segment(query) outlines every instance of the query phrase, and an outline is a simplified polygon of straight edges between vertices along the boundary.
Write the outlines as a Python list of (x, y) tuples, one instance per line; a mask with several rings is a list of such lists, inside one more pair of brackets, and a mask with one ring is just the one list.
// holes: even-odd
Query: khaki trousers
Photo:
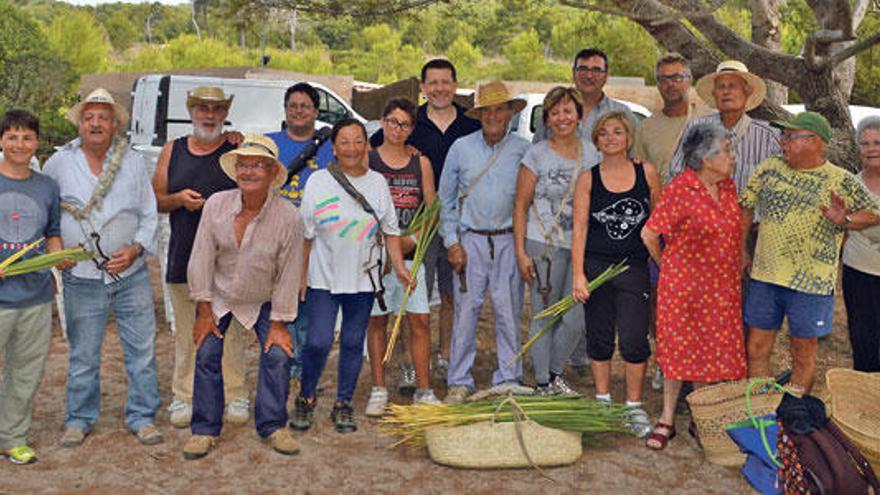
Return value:
[(0, 450), (6, 450), (26, 443), (26, 437), (31, 424), (33, 398), (43, 375), (44, 365), (49, 349), (52, 325), (51, 318), (51, 301), (23, 308), (0, 308), (0, 350), (4, 355), (3, 377), (0, 381)]
[[(192, 333), (195, 321), (195, 304), (190, 298), (188, 284), (167, 284), (171, 297), (176, 326), (175, 345), (175, 366), (172, 385), (172, 391), (175, 399), (189, 403), (192, 401), (196, 352)], [(236, 319), (232, 318), (233, 322), (225, 334), (222, 362), (222, 374), (226, 403), (236, 399), (248, 399), (248, 393), (245, 383), (243, 329)]]

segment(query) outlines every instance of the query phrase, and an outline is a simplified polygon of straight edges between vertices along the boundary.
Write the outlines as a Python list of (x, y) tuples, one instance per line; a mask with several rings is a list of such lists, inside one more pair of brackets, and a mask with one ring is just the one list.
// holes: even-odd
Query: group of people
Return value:
[[(96, 255), (90, 262), (60, 262), (69, 345), (66, 428), (59, 445), (76, 448), (94, 430), (100, 407), (100, 353), (108, 315), (114, 314), (128, 374), (125, 425), (143, 445), (164, 441), (154, 419), (159, 406), (152, 290), (144, 255), (167, 255), (165, 277), (175, 315), (175, 357), (169, 422), (192, 430), (182, 454), (192, 460), (209, 454), (224, 425), (250, 421), (250, 395), (245, 382), (244, 331), (253, 329), (261, 348), (253, 412), (257, 432), (278, 453), (293, 455), (300, 449), (290, 430), (307, 431), (314, 421), (318, 383), (332, 346), (340, 310), (338, 381), (331, 419), (340, 434), (357, 430), (353, 401), (366, 342), (373, 382), (364, 414), (381, 417), (389, 401), (384, 365), (389, 314), (407, 312), (401, 384), (419, 405), (439, 403), (431, 385), (431, 369), (448, 384), (447, 403), (463, 402), (478, 389), (473, 374), (478, 319), (487, 294), (493, 303), (497, 364), (489, 391), (495, 393), (573, 394), (563, 375), (567, 364), (590, 363), (597, 400), (612, 402), (612, 357), (617, 347), (622, 357), (630, 428), (652, 449), (664, 449), (675, 434), (675, 406), (682, 383), (707, 384), (768, 374), (776, 334), (787, 316), (793, 362), (791, 389), (809, 393), (814, 378), (818, 338), (830, 333), (839, 256), (845, 233), (843, 283), (856, 370), (880, 371), (878, 297), (880, 281), (880, 119), (866, 119), (856, 131), (865, 171), (856, 176), (824, 159), (833, 131), (823, 116), (809, 111), (772, 125), (746, 115), (765, 98), (765, 83), (738, 61), (726, 61), (696, 82), (696, 92), (713, 112), (703, 115), (689, 96), (692, 76), (686, 59), (671, 52), (657, 61), (656, 78), (664, 108), (639, 124), (624, 104), (604, 94), (610, 66), (603, 51), (587, 48), (576, 55), (572, 69), (573, 87), (555, 87), (545, 95), (542, 121), (532, 143), (509, 131), (512, 118), (526, 105), (497, 80), (480, 84), (470, 110), (455, 103), (456, 71), (449, 61), (435, 58), (422, 67), (420, 88), (428, 103), (419, 107), (405, 98), (391, 98), (382, 114), (381, 131), (369, 137), (362, 122), (345, 118), (327, 133), (317, 129), (319, 94), (307, 83), (294, 84), (284, 94), (285, 124), (279, 133), (244, 136), (222, 130), (234, 98), (218, 87), (197, 87), (187, 97), (193, 132), (163, 146), (152, 179), (145, 160), (122, 137), (129, 115), (104, 89), (97, 89), (69, 111), (80, 137), (58, 149), (39, 173), (29, 167), (39, 139), (39, 122), (27, 111), (9, 110), (0, 123), (0, 240), (1, 260), (40, 238), (46, 240), (25, 257), (81, 244)], [(0, 343), (6, 357), (0, 392), (0, 452), (18, 464), (37, 459), (26, 440), (34, 396), (49, 348), (53, 279), (45, 272), (0, 278)], [(571, 294), (578, 303), (531, 348), (535, 388), (524, 385), (519, 323), (526, 289), (535, 313)], [(656, 322), (656, 360), (664, 377), (663, 410), (654, 426), (642, 405), (651, 320)], [(440, 227), (417, 273), (412, 256), (426, 229), (407, 235), (420, 206), (437, 197)], [(431, 357), (430, 302), (436, 288), (441, 304), (436, 358)], [(171, 232), (167, 253), (156, 253), (158, 212), (169, 213)], [(598, 288), (589, 283), (610, 267), (624, 263), (628, 269)], [(290, 380), (302, 383), (288, 418)], [(549, 322), (532, 321), (531, 336)]]

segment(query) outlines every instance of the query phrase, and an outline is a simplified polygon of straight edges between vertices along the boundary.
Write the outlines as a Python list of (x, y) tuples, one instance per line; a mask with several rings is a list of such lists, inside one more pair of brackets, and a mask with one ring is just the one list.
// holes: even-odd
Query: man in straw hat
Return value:
[(125, 423), (141, 443), (149, 445), (163, 442), (162, 434), (154, 426), (155, 413), (160, 404), (156, 370), (155, 347), (156, 328), (150, 276), (145, 263), (145, 253), (154, 254), (157, 223), (156, 203), (143, 157), (132, 150), (121, 135), (128, 121), (127, 113), (106, 90), (98, 88), (71, 109), (67, 117), (79, 128), (79, 137), (59, 149), (45, 164), (44, 171), (59, 184), (61, 199), (61, 236), (65, 248), (81, 244), (96, 254), (94, 260), (77, 263), (64, 272), (64, 305), (70, 349), (67, 388), (67, 407), (66, 430), (60, 442), (63, 447), (77, 447), (95, 426), (100, 407), (100, 356), (106, 322), (111, 310), (114, 314), (124, 354), (128, 380), (128, 395), (125, 411)]
[(295, 319), (302, 266), (303, 224), (296, 207), (274, 192), (286, 180), (286, 168), (277, 160), (278, 148), (270, 137), (255, 134), (247, 136), (239, 148), (225, 153), (220, 159), (222, 170), (238, 184), (236, 189), (216, 193), (205, 203), (188, 267), (188, 281), (192, 299), (197, 304), (197, 314), (192, 336), (197, 350), (193, 389), (192, 435), (182, 452), (186, 459), (196, 459), (207, 455), (221, 431), (224, 401), (223, 376), (221, 362), (224, 351), (224, 335), (234, 319), (244, 327), (255, 329), (261, 348), (255, 410), (255, 424), (260, 437), (267, 438), (273, 450), (286, 455), (296, 454), (299, 447), (286, 428), (290, 360), (293, 351), (291, 336), (284, 324)]
[(519, 317), (522, 306), (523, 286), (517, 270), (512, 227), (513, 206), (518, 168), (530, 143), (509, 131), (509, 124), (514, 114), (524, 109), (525, 101), (513, 98), (504, 84), (498, 81), (490, 81), (479, 85), (476, 96), (476, 106), (467, 112), (469, 117), (480, 119), (482, 130), (460, 138), (451, 146), (444, 165), (438, 193), (442, 205), (440, 230), (452, 269), (460, 275), (454, 279), (454, 310), (447, 402), (461, 402), (475, 387), (471, 371), (476, 349), (476, 327), (486, 291), (490, 293), (495, 311), (498, 367), (493, 376), (493, 384), (498, 391), (523, 389), (518, 383), (522, 373), (521, 362), (508, 367), (508, 363), (519, 351)]
[[(178, 428), (189, 426), (192, 412), (192, 391), (195, 356), (192, 335), (196, 305), (189, 297), (186, 271), (204, 203), (214, 193), (236, 187), (236, 183), (221, 170), (219, 159), (225, 153), (235, 148), (223, 135), (223, 126), (234, 95), (226, 95), (221, 88), (201, 86), (188, 93), (187, 106), (193, 125), (192, 134), (167, 142), (159, 155), (153, 182), (159, 212), (169, 213), (170, 228), (165, 279), (174, 311), (175, 327), (175, 361), (172, 385), (173, 400), (169, 407), (171, 424)], [(225, 421), (235, 424), (245, 424), (249, 418), (248, 392), (245, 383), (243, 344), (237, 324), (227, 334), (228, 345), (223, 356), (224, 384), (227, 407)]]
[[(770, 359), (776, 336), (784, 317), (788, 319), (793, 367), (790, 388), (800, 393), (809, 393), (814, 380), (818, 338), (831, 333), (840, 249), (846, 230), (859, 230), (880, 223), (877, 204), (868, 190), (853, 174), (827, 161), (824, 152), (833, 132), (826, 119), (818, 113), (804, 112), (787, 121), (774, 122), (782, 131), (782, 158), (772, 156), (758, 166), (740, 197), (744, 229), (750, 229), (755, 212), (762, 215), (743, 317), (749, 328), (747, 354), (750, 376), (760, 377), (770, 375)], [(748, 261), (748, 252), (742, 255)]]
[[(766, 159), (781, 152), (778, 140), (778, 131), (770, 127), (767, 122), (750, 117), (745, 113), (759, 106), (766, 96), (766, 85), (760, 77), (749, 72), (745, 64), (735, 60), (728, 60), (720, 63), (717, 67), (716, 72), (708, 74), (699, 79), (696, 84), (696, 92), (709, 107), (717, 109), (718, 113), (691, 120), (684, 129), (681, 135), (685, 135), (692, 126), (707, 122), (720, 123), (732, 134), (732, 144), (736, 159), (736, 166), (732, 176), (739, 192), (743, 190), (756, 166)], [(683, 152), (680, 141), (667, 169), (669, 179), (684, 171)]]

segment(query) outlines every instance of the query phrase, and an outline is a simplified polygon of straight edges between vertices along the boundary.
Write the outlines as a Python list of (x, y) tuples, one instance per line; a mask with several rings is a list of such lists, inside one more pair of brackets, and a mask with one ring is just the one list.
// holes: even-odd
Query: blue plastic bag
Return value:
[[(741, 470), (744, 477), (756, 490), (765, 495), (776, 495), (782, 493), (777, 476), (777, 466), (775, 461), (776, 449), (776, 439), (778, 435), (778, 427), (775, 414), (769, 414), (756, 419), (757, 425), (750, 419), (733, 423), (727, 426), (726, 431), (742, 452), (747, 454), (747, 458)], [(762, 439), (762, 428), (764, 432), (764, 439)]]

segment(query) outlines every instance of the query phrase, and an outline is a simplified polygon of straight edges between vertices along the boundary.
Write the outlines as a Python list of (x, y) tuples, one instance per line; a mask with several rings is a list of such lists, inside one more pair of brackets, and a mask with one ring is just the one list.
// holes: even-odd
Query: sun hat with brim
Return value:
[(475, 97), (475, 106), (467, 111), (465, 115), (471, 118), (479, 119), (481, 110), (491, 106), (507, 103), (512, 103), (513, 112), (518, 114), (526, 105), (526, 101), (523, 99), (512, 97), (508, 89), (502, 82), (496, 80), (486, 82), (479, 85)]
[(67, 113), (67, 117), (74, 125), (79, 126), (82, 112), (86, 105), (91, 104), (105, 104), (111, 106), (120, 129), (124, 129), (128, 125), (129, 119), (128, 113), (124, 107), (116, 102), (110, 93), (105, 88), (97, 88), (87, 95), (86, 98), (74, 105)]
[(759, 106), (763, 101), (766, 95), (766, 85), (762, 78), (754, 74), (749, 72), (745, 64), (736, 60), (728, 60), (720, 63), (717, 67), (716, 72), (705, 75), (698, 80), (695, 87), (697, 93), (710, 108), (717, 108), (713, 94), (715, 79), (720, 76), (726, 74), (734, 74), (742, 78), (751, 88), (752, 92), (749, 96), (745, 106), (745, 111), (749, 111)]
[(270, 158), (277, 165), (276, 174), (271, 185), (274, 189), (286, 183), (287, 169), (277, 158), (278, 154), (278, 149), (276, 143), (271, 138), (258, 134), (250, 134), (245, 137), (242, 143), (239, 147), (224, 154), (220, 157), (221, 168), (232, 180), (236, 180), (236, 164), (238, 156), (258, 156)]
[(826, 143), (830, 141), (832, 134), (832, 129), (825, 117), (818, 113), (814, 112), (803, 112), (796, 115), (788, 121), (773, 121), (771, 125), (778, 128), (785, 129), (809, 131), (817, 135)]
[(204, 86), (200, 86), (187, 93), (186, 105), (188, 109), (197, 104), (219, 104), (223, 105), (227, 108), (231, 105), (234, 95), (226, 95), (222, 89), (218, 87)]

